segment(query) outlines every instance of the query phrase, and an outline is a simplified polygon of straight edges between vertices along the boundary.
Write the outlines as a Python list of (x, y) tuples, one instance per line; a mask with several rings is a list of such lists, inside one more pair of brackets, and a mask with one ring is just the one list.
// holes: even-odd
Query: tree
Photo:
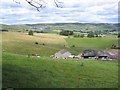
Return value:
[(87, 36), (87, 37), (91, 38), (94, 37), (94, 33), (93, 32), (89, 32)]
[(95, 34), (95, 37), (98, 37), (98, 34)]
[(120, 38), (120, 33), (118, 33), (118, 38)]
[(80, 37), (83, 38), (84, 36), (84, 34), (81, 34)]
[(60, 35), (64, 35), (67, 36), (75, 34), (73, 32), (73, 31), (66, 30), (62, 30), (60, 33)]
[(78, 34), (74, 34), (74, 37), (80, 37), (80, 35)]
[[(34, 0), (23, 0), (25, 1), (31, 6), (37, 9), (37, 11), (40, 11), (40, 9), (45, 8), (47, 6), (47, 2), (44, 1), (46, 0), (36, 0), (38, 1)], [(55, 6), (59, 8), (63, 8), (62, 7), (63, 2), (59, 2), (58, 0), (54, 0)], [(22, 3), (17, 1), (18, 0), (13, 0), (15, 3), (20, 4)]]
[(35, 42), (35, 44), (40, 44), (37, 42)]
[(28, 33), (28, 35), (33, 35), (33, 31), (31, 29)]

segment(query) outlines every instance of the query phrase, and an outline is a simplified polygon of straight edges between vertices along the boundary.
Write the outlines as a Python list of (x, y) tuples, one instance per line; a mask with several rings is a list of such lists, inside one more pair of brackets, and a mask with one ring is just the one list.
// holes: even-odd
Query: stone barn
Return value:
[(55, 52), (54, 58), (61, 58), (66, 59), (70, 57), (72, 54), (68, 51), (66, 50), (62, 50), (60, 51), (56, 53)]
[(112, 47), (110, 48), (115, 49), (120, 49), (120, 44), (112, 44)]
[(95, 50), (87, 49), (89, 50), (84, 50), (81, 56), (84, 58), (89, 58), (96, 57), (97, 53), (97, 51)]
[(97, 58), (100, 59), (106, 59), (110, 56), (109, 55), (106, 51), (98, 51), (97, 54)]

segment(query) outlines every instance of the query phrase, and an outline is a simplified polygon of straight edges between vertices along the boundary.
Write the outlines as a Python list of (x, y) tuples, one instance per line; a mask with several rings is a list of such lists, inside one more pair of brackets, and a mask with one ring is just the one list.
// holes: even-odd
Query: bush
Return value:
[(84, 34), (81, 34), (80, 37), (83, 38), (84, 36)]
[(75, 47), (75, 45), (72, 45), (72, 47)]
[(75, 34), (74, 37), (80, 37), (80, 35), (79, 34)]
[(33, 35), (33, 31), (31, 29), (28, 33), (28, 35)]
[(75, 34), (73, 32), (73, 31), (66, 30), (62, 30), (60, 33), (60, 35), (64, 35), (67, 36)]
[(42, 44), (45, 45), (45, 43)]
[(37, 42), (35, 42), (35, 44), (40, 44)]
[(89, 32), (87, 36), (87, 37), (91, 38), (94, 37), (94, 33), (93, 32)]
[(0, 31), (4, 32), (8, 32), (8, 30), (4, 29), (0, 30)]
[(120, 38), (120, 33), (118, 33), (118, 38)]

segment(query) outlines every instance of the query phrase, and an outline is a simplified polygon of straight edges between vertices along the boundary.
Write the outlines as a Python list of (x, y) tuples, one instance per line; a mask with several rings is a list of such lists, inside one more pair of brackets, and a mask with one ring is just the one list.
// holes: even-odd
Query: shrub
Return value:
[(81, 34), (80, 37), (83, 38), (84, 36), (84, 34)]
[(87, 36), (87, 37), (91, 38), (94, 37), (94, 33), (93, 32), (89, 32)]
[(120, 33), (118, 33), (118, 38), (120, 38)]
[(60, 33), (60, 35), (64, 35), (67, 36), (75, 34), (73, 32), (73, 31), (66, 30), (62, 30)]
[(80, 37), (80, 35), (79, 34), (75, 34), (74, 37)]
[(37, 42), (35, 42), (35, 44), (40, 44)]
[(75, 47), (75, 45), (72, 45), (72, 47)]
[(33, 31), (31, 29), (28, 33), (28, 35), (33, 35)]
[(4, 29), (0, 30), (0, 31), (4, 32), (8, 32), (8, 30)]

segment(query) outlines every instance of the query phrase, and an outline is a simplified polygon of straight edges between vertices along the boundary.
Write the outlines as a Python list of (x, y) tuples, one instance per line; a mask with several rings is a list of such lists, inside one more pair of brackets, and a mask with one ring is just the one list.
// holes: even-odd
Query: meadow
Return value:
[(66, 38), (67, 43), (70, 45), (75, 45), (76, 47), (89, 48), (102, 49), (106, 49), (106, 48), (110, 49), (112, 44), (115, 43), (119, 42), (118, 41), (115, 37), (110, 38), (106, 37), (101, 38), (97, 37), (99, 38)]
[[(33, 36), (28, 35), (25, 33), (8, 32), (4, 32), (3, 34), (2, 32), (2, 36), (3, 42), (2, 40), (3, 46), (3, 51), (7, 52), (11, 52), (12, 53), (26, 55), (31, 54), (35, 54), (35, 53), (40, 55), (41, 56), (50, 56), (54, 54), (60, 50), (63, 49), (69, 50), (71, 53), (76, 55), (80, 53), (85, 49), (102, 49), (102, 50), (106, 49), (110, 49), (113, 43), (118, 43), (118, 39), (116, 37), (112, 37), (96, 38), (70, 38), (66, 36), (62, 36), (55, 34), (36, 34)], [(38, 42), (38, 45), (35, 44), (35, 42)], [(65, 44), (68, 47), (64, 47)], [(44, 43), (46, 45), (41, 45)], [(71, 47), (74, 45), (76, 47)]]
[[(58, 51), (62, 49), (66, 49), (70, 51), (71, 53), (78, 54), (85, 48), (90, 48), (94, 47), (94, 49), (103, 49), (107, 48), (110, 49), (111, 44), (118, 42), (116, 37), (112, 38), (69, 38), (65, 36), (62, 36), (54, 34), (36, 34), (32, 36), (25, 34), (27, 33), (9, 32), (5, 32), (3, 33), (2, 34), (2, 49), (3, 54), (2, 56), (3, 58), (2, 62), (3, 70), (2, 74), (3, 78), (3, 86), (4, 88), (8, 87), (21, 88), (69, 88), (113, 88), (118, 87), (118, 63), (116, 62), (99, 61), (95, 60), (76, 60), (68, 59), (70, 60), (58, 59), (54, 59), (49, 56), (56, 54), (55, 53)], [(34, 53), (38, 54), (42, 57), (39, 58), (35, 57), (28, 57), (28, 54), (32, 54)], [(64, 45), (66, 45), (70, 47), (68, 48), (64, 47)], [(75, 48), (70, 46), (75, 45)], [(40, 44), (35, 44), (35, 42), (37, 42)], [(44, 44), (46, 45), (39, 45), (41, 44), (45, 43)]]
[[(61, 47), (61, 44), (66, 44), (66, 40), (65, 42), (64, 37), (57, 35), (59, 36), (55, 35), (48, 35), (50, 34), (44, 35), (45, 34), (41, 35), (42, 34), (38, 35), (30, 36), (24, 33), (8, 32), (10, 33), (3, 33), (2, 36), (3, 42), (2, 40), (3, 46), (3, 51), (13, 53), (25, 55), (32, 54), (36, 54), (36, 53), (41, 55), (42, 56), (49, 56), (53, 54), (61, 49), (62, 49), (63, 45)], [(37, 43), (41, 44), (45, 43), (46, 44), (45, 46), (41, 45), (36, 45), (35, 42), (39, 42)]]
[[(118, 82), (118, 66), (117, 62), (108, 62), (89, 60), (64, 60), (60, 59), (42, 58), (37, 58), (33, 57), (29, 58), (23, 55), (14, 54), (8, 53), (3, 53), (3, 86), (4, 88), (8, 87), (21, 88), (62, 88), (105, 88), (117, 88)], [(83, 66), (81, 65), (82, 63), (83, 65)]]

